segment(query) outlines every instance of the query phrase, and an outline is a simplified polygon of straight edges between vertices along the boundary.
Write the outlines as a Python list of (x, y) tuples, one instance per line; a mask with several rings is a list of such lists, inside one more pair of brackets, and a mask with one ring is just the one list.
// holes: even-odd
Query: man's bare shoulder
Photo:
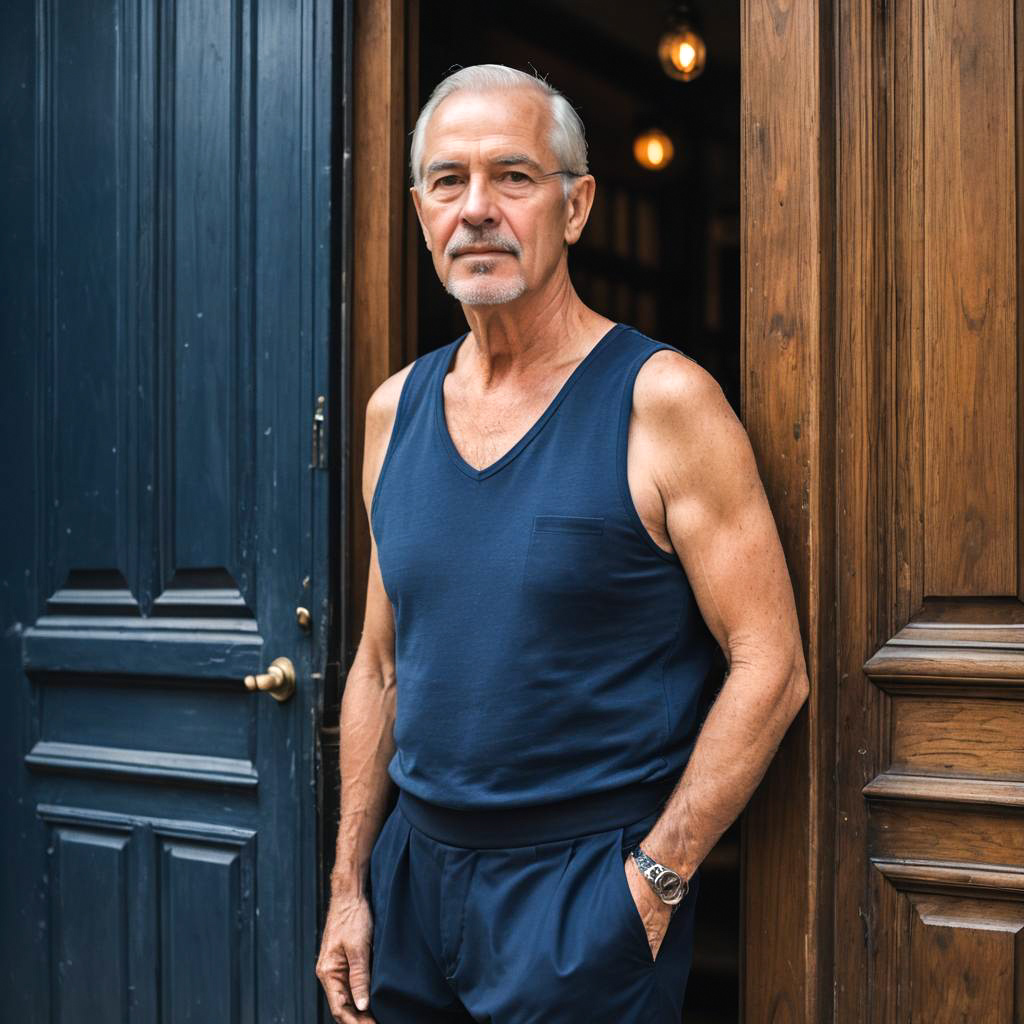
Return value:
[(367, 401), (365, 416), (364, 456), (362, 471), (362, 481), (364, 497), (368, 503), (375, 488), (381, 466), (386, 453), (396, 417), (397, 409), (404, 384), (416, 360), (414, 360), (379, 383)]
[(657, 426), (661, 424), (676, 427), (705, 420), (709, 416), (715, 417), (736, 418), (717, 380), (695, 360), (679, 351), (663, 349), (653, 353), (642, 365), (634, 383), (633, 407), (638, 419), (646, 425)]
[(657, 456), (652, 463), (663, 496), (698, 486), (706, 489), (713, 477), (731, 476), (734, 484), (748, 483), (751, 472), (756, 473), (747, 434), (716, 379), (692, 358), (674, 350), (664, 349), (652, 354), (642, 365), (634, 385), (633, 408), (638, 428)]
[(413, 360), (380, 383), (372, 392), (367, 402), (366, 413), (367, 429), (368, 435), (371, 428), (378, 434), (382, 431), (390, 432), (390, 427), (394, 420), (404, 383), (417, 360)]

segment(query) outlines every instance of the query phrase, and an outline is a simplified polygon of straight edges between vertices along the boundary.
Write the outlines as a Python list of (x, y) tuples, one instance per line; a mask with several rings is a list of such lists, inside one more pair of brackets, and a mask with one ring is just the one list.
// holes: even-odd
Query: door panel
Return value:
[[(853, 123), (841, 136), (838, 167), (839, 253), (867, 254), (840, 271), (837, 314), (839, 354), (840, 655), (837, 948), (852, 952), (837, 963), (837, 1020), (850, 1022), (1021, 1021), (1024, 1002), (1024, 617), (1021, 571), (1021, 337), (1018, 306), (1021, 121), (1020, 5), (1004, 0), (965, 7), (936, 0), (900, 0), (888, 6), (857, 4), (843, 14), (838, 56), (840, 117)], [(856, 212), (843, 196), (854, 181), (872, 200)]]
[[(328, 3), (170, 0), (159, 5), (46, 0), (9, 7), (3, 21), (17, 39), (34, 41), (34, 62), (3, 88), (26, 104), (16, 145), (30, 154), (29, 174), (6, 183), (34, 212), (31, 261), (3, 254), (8, 278), (31, 302), (31, 317), (5, 324), (7, 379), (30, 443), (4, 446), (5, 476), (15, 492), (33, 497), (23, 534), (4, 537), (3, 576), (19, 585), (4, 597), (5, 677), (13, 680), (16, 761), (10, 805), (17, 886), (5, 886), (4, 1003), (22, 1021), (315, 1021), (317, 1014), (317, 735), (325, 652), (327, 464), (313, 457), (312, 432), (317, 396), (326, 395), (330, 147), (330, 12)], [(282, 702), (243, 683), (283, 655), (295, 666), (296, 693)], [(297, 620), (299, 605), (310, 611), (310, 631)]]

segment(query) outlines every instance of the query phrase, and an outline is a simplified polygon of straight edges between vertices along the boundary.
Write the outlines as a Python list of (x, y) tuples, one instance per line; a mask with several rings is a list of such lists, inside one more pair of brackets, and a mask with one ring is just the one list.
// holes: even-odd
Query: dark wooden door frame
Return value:
[[(832, 52), (830, 6), (807, 1), (741, 0), (742, 160), (742, 414), (776, 518), (794, 584), (811, 682), (811, 694), (743, 817), (743, 932), (741, 1004), (744, 1022), (823, 1022), (832, 1019), (835, 696), (834, 543), (836, 522), (834, 476), (833, 257)], [(351, 421), (349, 574), (352, 594), (350, 636), (359, 637), (370, 544), (360, 488), (364, 409), (372, 388), (415, 356), (413, 282), (405, 244), (410, 232), (406, 125), (419, 104), (408, 62), (415, 59), (418, 4), (386, 0), (354, 0), (353, 247), (350, 407)]]
[(824, 1022), (832, 1019), (834, 848), (835, 655), (835, 412), (833, 338), (834, 247), (833, 242), (832, 30), (830, 5), (798, 0), (787, 6), (768, 0), (741, 0), (741, 82), (742, 419), (752, 442), (783, 543), (794, 585), (812, 692), (743, 817), (743, 1019), (750, 1024), (763, 1021)]

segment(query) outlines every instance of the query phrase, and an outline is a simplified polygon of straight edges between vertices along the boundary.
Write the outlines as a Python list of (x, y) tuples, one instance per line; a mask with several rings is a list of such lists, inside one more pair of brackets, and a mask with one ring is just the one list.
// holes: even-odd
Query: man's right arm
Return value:
[(357, 652), (346, 678), (340, 711), (340, 818), (334, 866), (331, 873), (331, 894), (363, 896), (373, 843), (382, 826), (392, 783), (387, 773), (387, 766), (394, 752), (393, 729), (395, 710), (395, 683), (393, 625), (390, 605), (383, 591), (377, 560), (375, 542), (371, 541), (371, 565), (364, 630)]
[[(394, 752), (395, 679), (393, 610), (384, 590), (371, 527), (371, 552), (363, 631), (344, 685), (340, 716), (340, 822), (331, 879), (331, 898), (317, 969), (333, 1015), (338, 1022), (370, 1021), (367, 1014), (357, 1013), (352, 1004), (365, 1009), (369, 983), (369, 961), (373, 924), (366, 898), (366, 881), (372, 847), (383, 823), (392, 784), (386, 768)], [(398, 400), (409, 366), (386, 379), (372, 394), (366, 408), (362, 492), (368, 522), (371, 502), (394, 424)]]

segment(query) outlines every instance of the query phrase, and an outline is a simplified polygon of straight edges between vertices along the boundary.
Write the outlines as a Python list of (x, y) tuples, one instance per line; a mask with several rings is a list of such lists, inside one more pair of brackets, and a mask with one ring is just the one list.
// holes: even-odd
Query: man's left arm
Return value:
[(685, 770), (660, 817), (641, 844), (647, 853), (688, 879), (747, 803), (810, 690), (792, 587), (782, 547), (748, 437), (714, 378), (686, 356), (659, 351), (645, 364), (635, 383), (634, 404), (637, 432), (642, 438), (664, 506), (667, 531), (686, 572), (703, 617), (726, 657), (729, 667), (725, 682), (703, 725)]

